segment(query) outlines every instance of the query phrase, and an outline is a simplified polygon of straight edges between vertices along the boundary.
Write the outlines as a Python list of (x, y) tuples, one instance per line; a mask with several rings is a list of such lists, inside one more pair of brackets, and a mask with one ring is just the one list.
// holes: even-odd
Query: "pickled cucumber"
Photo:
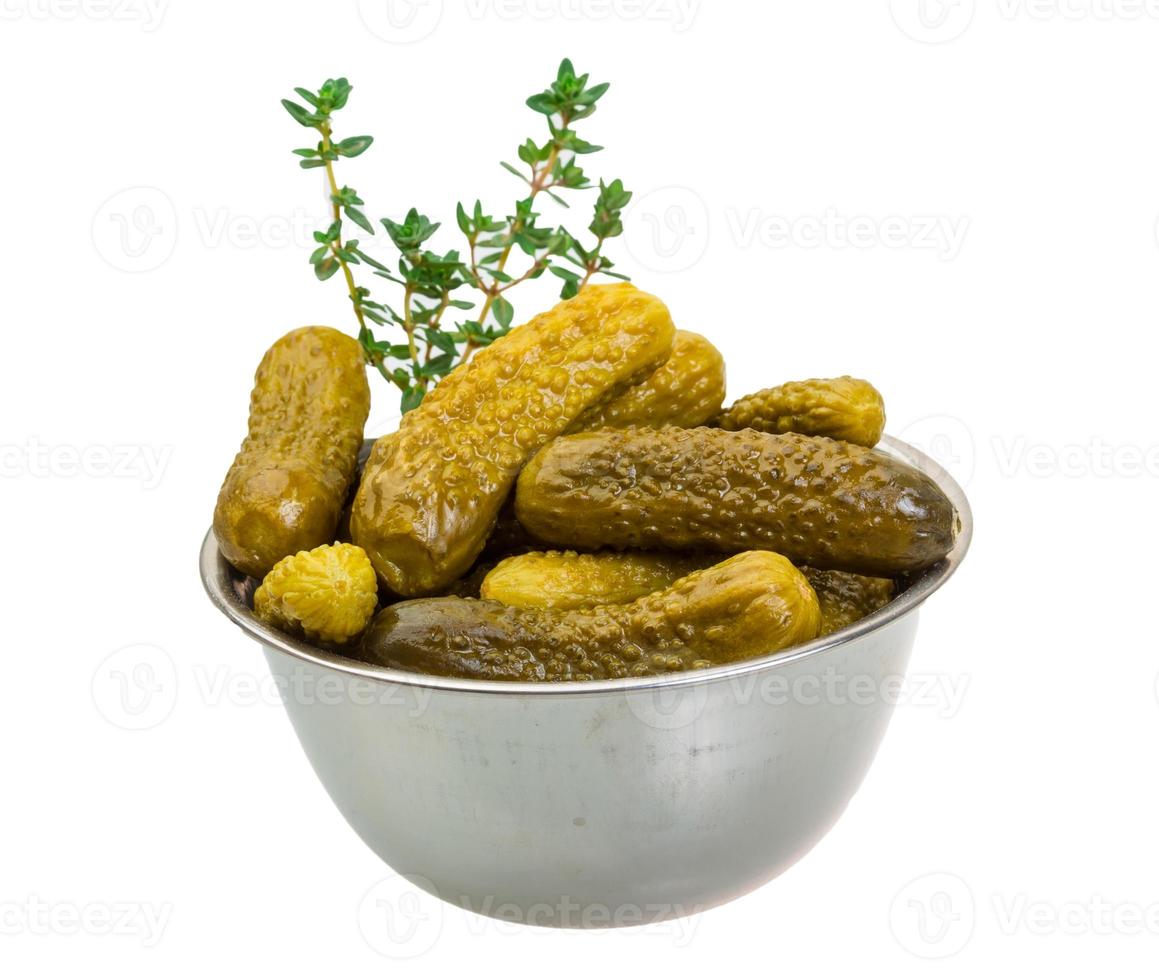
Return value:
[(884, 402), (879, 392), (867, 381), (846, 376), (832, 379), (815, 379), (789, 383), (755, 393), (739, 400), (718, 418), (716, 424), (730, 432), (748, 428), (771, 433), (791, 432), (829, 437), (871, 447), (880, 440), (885, 424)]
[(521, 467), (542, 446), (568, 428), (584, 412), (653, 372), (669, 355), (675, 330), (664, 303), (628, 284), (590, 286), (481, 351), (445, 378), (418, 408), (405, 415), (398, 431), (379, 439), (370, 455), (351, 513), (352, 539), (366, 550), (381, 578), (393, 592), (407, 596), (434, 593), (467, 571), (480, 552)]
[(725, 395), (725, 364), (720, 352), (705, 338), (695, 333), (677, 330), (670, 358), (649, 377), (602, 405), (589, 410), (572, 427), (571, 432), (607, 427), (620, 428), (632, 425), (676, 425), (686, 427), (703, 425), (718, 415)]
[(859, 575), (833, 570), (825, 570), (803, 567), (802, 571), (814, 589), (819, 602), (821, 613), (821, 636), (828, 635), (846, 627), (870, 614), (890, 602), (896, 592), (892, 579)]
[[(719, 562), (719, 556), (685, 555), (662, 552), (603, 552), (590, 554), (567, 551), (536, 552), (510, 557), (489, 570), (476, 593), (456, 592), (461, 595), (473, 594), (514, 606), (563, 609), (589, 608), (610, 603), (625, 603), (669, 587), (684, 575)], [(817, 596), (821, 615), (820, 636), (833, 633), (881, 608), (893, 598), (894, 584), (891, 579), (858, 575), (846, 572), (801, 567)]]
[(332, 328), (315, 326), (297, 329), (282, 337), (267, 351), (258, 368), (251, 397), (248, 434), (223, 483), (214, 512), (214, 530), (222, 555), (242, 572), (261, 579), (281, 558), (333, 541), (340, 514), (354, 473), (370, 400), (362, 350), (356, 340)]
[(377, 579), (372, 565), (363, 550), (351, 544), (335, 543), (281, 559), (266, 576), (254, 595), (254, 612), (262, 620), (287, 632), (328, 643), (343, 644), (360, 634), (371, 620), (377, 603)]
[(783, 557), (770, 552), (749, 552), (685, 577), (664, 591), (653, 593), (631, 603), (578, 610), (517, 608), (492, 601), (447, 597), (411, 600), (382, 609), (361, 641), (363, 659), (392, 668), (446, 676), (522, 681), (575, 681), (660, 674), (732, 662), (778, 651), (815, 638), (821, 625), (817, 599), (804, 576)]
[(877, 450), (819, 437), (715, 429), (666, 427), (586, 432), (562, 437), (543, 449), (522, 472), (517, 485), (515, 510), (520, 523), (536, 537), (556, 547), (595, 550), (602, 548), (732, 552), (757, 548), (778, 551), (796, 563), (873, 575), (890, 575), (922, 569), (944, 557), (953, 545), (956, 519), (952, 504), (932, 480), (916, 469)]
[(644, 552), (583, 554), (572, 551), (529, 552), (507, 558), (494, 567), (482, 582), (479, 596), (515, 606), (564, 609), (590, 608), (598, 605), (625, 603), (670, 586), (686, 575), (719, 562), (721, 556), (683, 555), (660, 552)]

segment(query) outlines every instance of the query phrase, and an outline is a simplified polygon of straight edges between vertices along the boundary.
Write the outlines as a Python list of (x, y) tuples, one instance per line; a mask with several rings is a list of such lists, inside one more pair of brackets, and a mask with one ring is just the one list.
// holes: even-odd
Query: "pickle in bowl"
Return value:
[(279, 561), (266, 576), (254, 594), (254, 612), (263, 621), (290, 634), (328, 644), (343, 645), (361, 634), (372, 618), (378, 601), (376, 576), (367, 556), (355, 545), (339, 542), (289, 556)]
[(803, 566), (802, 571), (813, 587), (819, 601), (821, 612), (821, 636), (827, 636), (855, 623), (888, 604), (895, 596), (897, 589), (893, 580), (889, 578), (861, 575), (835, 570), (823, 570)]
[(824, 436), (869, 447), (876, 445), (883, 434), (885, 423), (885, 410), (883, 397), (868, 381), (847, 376), (791, 382), (755, 393), (740, 399), (716, 419), (718, 427), (733, 431), (749, 428), (775, 434), (794, 432), (806, 435)]
[(720, 555), (685, 555), (662, 552), (619, 552), (579, 553), (572, 551), (538, 551), (507, 557), (488, 572), (481, 585), (479, 596), (513, 606), (560, 609), (577, 609), (609, 604), (626, 603), (668, 587), (688, 574), (721, 562)]
[(726, 384), (724, 359), (716, 347), (700, 334), (677, 330), (670, 358), (648, 377), (605, 403), (586, 412), (572, 427), (572, 432), (608, 427), (621, 428), (632, 425), (693, 427), (705, 424), (718, 415), (725, 396)]
[(442, 380), (418, 407), (404, 416), (398, 431), (378, 440), (368, 461), (351, 512), (352, 540), (365, 549), (386, 586), (401, 596), (436, 593), (466, 572), (480, 553), (522, 466), (533, 454), (590, 409), (654, 371), (670, 354), (675, 328), (663, 302), (629, 284), (591, 285), (485, 348)]
[[(619, 552), (579, 553), (572, 551), (528, 552), (505, 559), (486, 573), (477, 595), (509, 605), (540, 608), (576, 609), (631, 601), (666, 588), (685, 575), (719, 562), (719, 556), (662, 552)], [(800, 567), (818, 597), (821, 616), (820, 635), (825, 636), (849, 626), (887, 604), (896, 593), (893, 579), (860, 575), (847, 572)]]
[(221, 552), (236, 569), (261, 579), (282, 558), (332, 542), (355, 470), (370, 402), (363, 353), (358, 341), (330, 327), (315, 326), (299, 328), (283, 336), (267, 351), (258, 368), (251, 397), (247, 435), (220, 489), (212, 523)]
[(381, 610), (362, 639), (362, 658), (370, 663), (417, 673), (507, 681), (578, 681), (656, 675), (723, 664), (777, 652), (815, 638), (821, 628), (818, 600), (807, 580), (788, 560), (772, 552), (748, 552), (686, 576), (667, 588), (629, 603), (568, 610), (514, 607), (490, 600), (443, 597), (406, 601)]
[(736, 552), (756, 548), (779, 552), (795, 563), (872, 575), (893, 575), (925, 569), (945, 556), (953, 545), (957, 518), (953, 506), (934, 481), (917, 469), (880, 451), (821, 437), (701, 428), (664, 427), (586, 432), (562, 437), (543, 449), (520, 474), (515, 503), (517, 519), (535, 537), (556, 547), (584, 550), (617, 549)]

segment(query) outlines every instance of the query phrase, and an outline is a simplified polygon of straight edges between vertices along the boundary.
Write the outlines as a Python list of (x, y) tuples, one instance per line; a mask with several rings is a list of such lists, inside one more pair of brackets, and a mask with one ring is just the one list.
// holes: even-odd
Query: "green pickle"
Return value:
[(558, 439), (539, 453), (519, 476), (515, 505), (518, 521), (534, 536), (552, 546), (582, 550), (621, 549), (734, 552), (760, 548), (778, 552), (796, 563), (863, 574), (888, 576), (925, 569), (945, 556), (953, 545), (957, 518), (950, 501), (932, 480), (915, 468), (879, 451), (820, 437), (714, 429), (665, 427), (585, 432)]
[(705, 424), (719, 414), (726, 390), (725, 365), (721, 353), (703, 335), (677, 330), (670, 358), (650, 376), (605, 403), (586, 412), (572, 427), (572, 432), (601, 428), (621, 428), (633, 425), (694, 427)]
[(686, 576), (669, 587), (626, 604), (568, 610), (513, 607), (489, 600), (442, 597), (407, 601), (382, 609), (362, 638), (362, 657), (373, 664), (425, 674), (507, 681), (576, 681), (656, 675), (729, 663), (782, 650), (815, 638), (821, 626), (818, 600), (806, 578), (787, 559), (771, 552), (748, 552)]
[(884, 431), (885, 411), (882, 396), (869, 382), (847, 376), (831, 379), (814, 379), (783, 384), (742, 398), (716, 419), (718, 427), (733, 431), (749, 428), (776, 434), (791, 432), (828, 437), (870, 447), (876, 445)]
[(891, 601), (895, 594), (895, 585), (892, 579), (860, 575), (833, 570), (822, 570), (804, 566), (802, 571), (813, 587), (819, 601), (821, 613), (821, 626), (820, 635), (827, 636), (854, 623), (879, 609)]
[(261, 579), (282, 558), (332, 542), (354, 473), (371, 400), (361, 345), (355, 339), (330, 327), (312, 326), (294, 330), (277, 341), (266, 353), (258, 368), (251, 397), (248, 434), (223, 483), (216, 505), (213, 526), (221, 552), (230, 563), (244, 573)]
[(439, 383), (418, 408), (405, 415), (397, 432), (384, 436), (375, 444), (354, 501), (350, 523), (352, 540), (366, 551), (387, 588), (402, 596), (428, 595), (444, 588), (468, 571), (480, 553), (521, 468), (536, 451), (570, 427), (585, 412), (652, 373), (670, 355), (675, 329), (662, 301), (627, 284), (588, 286), (577, 296), (536, 317), (478, 353)]

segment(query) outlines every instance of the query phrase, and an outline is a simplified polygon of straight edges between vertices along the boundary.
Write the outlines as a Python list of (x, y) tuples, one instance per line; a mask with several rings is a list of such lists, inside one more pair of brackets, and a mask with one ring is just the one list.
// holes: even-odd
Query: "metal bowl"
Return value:
[(335, 805), (368, 846), (396, 871), (441, 898), (477, 912), (500, 909), (503, 918), (557, 926), (606, 926), (681, 916), (725, 902), (766, 883), (800, 859), (835, 823), (866, 774), (884, 734), (914, 641), (920, 605), (952, 575), (968, 549), (973, 524), (964, 492), (938, 464), (912, 447), (887, 437), (880, 448), (926, 471), (954, 503), (959, 523), (955, 547), (946, 559), (914, 579), (889, 605), (847, 629), (789, 651), (705, 670), (648, 678), (557, 684), (492, 682), (418, 675), (360, 663), (285, 636), (256, 619), (249, 607), (249, 587), (219, 554), (212, 532), (205, 537), (199, 564), (205, 588), (218, 609), (261, 644), (300, 742)]

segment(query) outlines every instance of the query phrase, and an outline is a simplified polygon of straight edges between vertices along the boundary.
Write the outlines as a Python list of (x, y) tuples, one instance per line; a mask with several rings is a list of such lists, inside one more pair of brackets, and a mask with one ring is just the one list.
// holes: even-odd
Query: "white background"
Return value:
[[(584, 976), (642, 970), (677, 977), (768, 969), (789, 976), (1018, 974), (1150, 976), (1159, 951), (1156, 825), (1155, 496), (1159, 479), (1154, 378), (1159, 197), (1159, 4), (1132, 0), (998, 0), (757, 3), (637, 0), (437, 0), (389, 11), (386, 0), (256, 3), (119, 0), (0, 0), (0, 74), (4, 78), (2, 452), (4, 802), (0, 846), (0, 968), (8, 975), (385, 975), (400, 970)], [(890, 431), (935, 451), (966, 486), (978, 521), (974, 548), (958, 578), (926, 607), (911, 670), (923, 684), (899, 710), (867, 781), (832, 834), (785, 876), (728, 906), (665, 927), (584, 934), (512, 927), (427, 901), (418, 940), (394, 948), (359, 911), (366, 895), (407, 906), (408, 890), (349, 831), (310, 770), (267, 679), (258, 649), (208, 606), (194, 564), (220, 481), (242, 435), (251, 374), (267, 344), (297, 324), (351, 325), (339, 280), (318, 285), (307, 266), (308, 233), (325, 216), (321, 184), (288, 154), (304, 140), (277, 100), (340, 73), (356, 85), (339, 134), (374, 133), (379, 143), (341, 170), (378, 218), (416, 204), (453, 225), (453, 202), (478, 195), (503, 214), (517, 186), (496, 164), (540, 125), (521, 100), (543, 87), (563, 55), (614, 86), (582, 132), (609, 149), (589, 161), (591, 174), (622, 177), (638, 198), (615, 256), (640, 285), (664, 297), (679, 325), (708, 334), (728, 357), (731, 396), (791, 378), (853, 373), (870, 378), (886, 395)], [(376, 425), (391, 419), (394, 397), (377, 385)]]

